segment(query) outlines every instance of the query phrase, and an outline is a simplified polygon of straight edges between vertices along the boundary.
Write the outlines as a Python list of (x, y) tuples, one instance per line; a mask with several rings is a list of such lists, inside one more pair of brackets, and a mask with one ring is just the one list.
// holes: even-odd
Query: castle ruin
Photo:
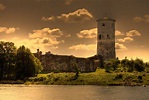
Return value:
[[(85, 58), (81, 58), (72, 56), (60, 55), (55, 55), (50, 52), (47, 52), (47, 53), (43, 55), (41, 51), (37, 50), (37, 53), (34, 54), (41, 62), (43, 66), (44, 70), (44, 71), (51, 72), (74, 72), (76, 69), (76, 66), (81, 71), (79, 72), (90, 72), (95, 71), (97, 67), (101, 67), (100, 66), (101, 61), (110, 60), (110, 59), (114, 59), (116, 58), (115, 49), (115, 20), (105, 17), (102, 19), (97, 20), (97, 55), (93, 56), (94, 57)], [(73, 65), (76, 64), (76, 65), (77, 66)]]

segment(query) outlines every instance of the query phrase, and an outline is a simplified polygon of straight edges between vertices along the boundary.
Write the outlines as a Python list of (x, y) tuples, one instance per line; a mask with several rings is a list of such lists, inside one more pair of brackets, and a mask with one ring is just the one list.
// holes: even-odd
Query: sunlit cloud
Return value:
[(116, 43), (115, 44), (116, 51), (123, 51), (127, 50), (126, 46), (124, 44)]
[(131, 37), (126, 37), (123, 39), (117, 39), (118, 42), (124, 42), (128, 43), (133, 41), (135, 40)]
[(71, 34), (65, 34), (65, 37), (71, 37)]
[(84, 8), (80, 9), (79, 9), (73, 12), (71, 12), (67, 14), (62, 14), (59, 16), (52, 16), (48, 18), (44, 17), (42, 19), (43, 21), (47, 21), (56, 20), (56, 19), (61, 20), (67, 23), (76, 23), (83, 22), (89, 20), (93, 18), (92, 14), (87, 10)]
[[(47, 47), (56, 48), (54, 49), (58, 48), (58, 44), (63, 43), (64, 43), (64, 40), (58, 40), (57, 38), (61, 37), (63, 34), (61, 30), (57, 28), (53, 29), (47, 28), (42, 28), (44, 29), (34, 30), (33, 29), (33, 33), (29, 33), (29, 35), (30, 41), (35, 41), (34, 42), (35, 43), (32, 42), (30, 43), (34, 43), (32, 44), (35, 45), (33, 44), (42, 45), (42, 48)], [(36, 49), (38, 47), (37, 45)]]
[[(78, 37), (81, 38), (96, 38), (97, 36), (97, 28), (93, 28), (91, 29), (86, 30), (88, 29), (84, 30), (83, 30), (78, 33), (77, 34)], [(117, 30), (115, 32), (116, 37), (117, 36), (124, 36), (124, 33), (121, 32)]]
[(116, 36), (120, 36), (125, 35), (123, 33), (117, 30), (116, 29), (115, 34)]
[(4, 10), (6, 7), (2, 4), (0, 2), (0, 10)]
[(74, 0), (65, 0), (65, 4), (67, 5), (70, 5)]
[(83, 44), (77, 44), (79, 45), (74, 45), (69, 47), (69, 49), (74, 50), (80, 50), (91, 51), (95, 51), (96, 50), (96, 46), (98, 45), (94, 44), (87, 44), (89, 45)]
[(19, 28), (15, 28), (13, 27), (9, 28), (5, 27), (0, 27), (0, 33), (4, 33), (9, 34), (16, 32), (16, 30), (19, 30)]
[(142, 22), (144, 19), (141, 17), (134, 17), (133, 21), (134, 20), (136, 22)]
[(52, 16), (48, 18), (44, 17), (41, 19), (44, 21), (54, 21), (56, 18), (53, 16)]
[[(87, 44), (89, 45), (85, 44), (76, 44), (78, 45), (73, 45), (69, 47), (70, 50), (74, 50), (79, 51), (80, 50), (85, 52), (86, 51), (96, 51), (97, 45), (98, 44)], [(115, 44), (116, 51), (123, 51), (127, 50), (127, 48), (124, 44), (116, 43)]]
[(47, 28), (42, 28), (44, 29), (34, 30), (33, 29), (33, 33), (29, 33), (29, 38), (41, 38), (45, 37), (54, 38), (62, 36), (63, 34), (61, 30), (57, 28), (53, 29)]
[(138, 16), (133, 18), (134, 21), (137, 22), (145, 22), (149, 23), (149, 15), (145, 15), (142, 17), (138, 17)]
[(126, 32), (126, 36), (132, 37), (135, 36), (141, 36), (141, 33), (139, 31), (135, 30), (130, 30), (132, 31)]
[(84, 30), (83, 30), (78, 33), (77, 34), (78, 37), (81, 38), (94, 38), (98, 36), (96, 36), (97, 34), (97, 28), (92, 28), (94, 29)]
[(15, 38), (12, 38), (8, 40), (4, 39), (0, 39), (0, 41), (2, 41), (9, 42), (7, 41), (12, 42), (13, 42), (17, 48), (18, 48), (23, 45), (28, 48), (33, 52), (35, 53), (37, 50), (38, 49), (42, 50), (43, 52), (44, 53), (50, 50), (54, 50), (60, 47), (58, 47), (59, 42), (58, 44), (57, 42), (52, 40), (52, 41), (48, 38), (38, 39), (40, 38), (32, 39), (21, 39), (17, 37), (13, 37)]

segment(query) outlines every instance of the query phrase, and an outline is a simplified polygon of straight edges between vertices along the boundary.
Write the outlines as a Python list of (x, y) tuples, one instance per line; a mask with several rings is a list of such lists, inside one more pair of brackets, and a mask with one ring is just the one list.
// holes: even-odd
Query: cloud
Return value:
[(70, 5), (74, 0), (65, 0), (65, 4), (67, 5)]
[(6, 7), (2, 4), (0, 2), (0, 10), (4, 10)]
[(117, 51), (123, 51), (127, 50), (126, 46), (122, 44), (119, 43), (115, 43), (115, 47)]
[[(69, 47), (70, 50), (74, 50), (79, 51), (77, 50), (90, 51), (96, 51), (97, 45), (98, 44), (87, 44), (89, 45), (83, 44), (77, 44), (79, 45), (74, 45)], [(126, 46), (124, 44), (116, 43), (115, 42), (115, 47), (117, 51), (123, 51), (127, 50)]]
[(52, 49), (56, 49), (58, 48), (58, 44), (66, 42), (63, 40), (58, 40), (58, 37), (59, 39), (62, 35), (63, 37), (63, 33), (60, 29), (56, 28), (54, 29), (46, 28), (42, 28), (44, 29), (33, 30), (33, 32), (31, 33), (29, 33), (29, 41), (31, 41), (32, 45), (36, 45), (31, 47), (32, 49), (36, 48), (36, 49), (40, 47), (44, 50), (42, 51), (46, 51), (45, 47), (46, 49), (47, 47)]
[(142, 22), (144, 19), (140, 17), (134, 17), (133, 21), (134, 20), (136, 22)]
[(115, 34), (116, 36), (120, 36), (125, 35), (123, 33), (117, 30), (116, 29)]
[(62, 36), (63, 34), (61, 30), (57, 28), (53, 29), (47, 28), (42, 28), (44, 29), (37, 30), (33, 30), (33, 33), (29, 33), (29, 38), (41, 38), (45, 37), (54, 38)]
[(59, 42), (57, 41), (50, 40), (50, 38), (46, 38), (38, 39), (40, 38), (32, 39), (23, 39), (16, 37), (10, 39), (9, 40), (3, 39), (0, 40), (2, 41), (13, 42), (17, 48), (23, 45), (28, 48), (34, 53), (38, 50), (36, 49), (39, 49), (43, 51), (43, 53), (44, 53), (50, 50), (54, 50), (58, 48), (58, 46)]
[[(84, 30), (83, 30), (78, 33), (77, 34), (78, 37), (81, 38), (96, 38), (97, 36), (97, 28), (92, 28), (94, 29)], [(122, 36), (125, 35), (121, 32), (117, 30), (115, 32), (116, 37), (117, 36)]]
[(44, 21), (54, 21), (56, 18), (53, 16), (52, 16), (48, 18), (44, 17), (41, 19)]
[(71, 34), (65, 34), (65, 37), (71, 37)]
[(57, 20), (55, 19), (61, 20), (67, 23), (74, 23), (83, 22), (87, 20), (89, 20), (93, 18), (92, 14), (87, 10), (84, 8), (80, 9), (79, 9), (73, 12), (66, 14), (62, 14), (59, 16), (52, 16), (48, 18), (44, 17), (41, 19), (44, 21), (48, 21)]
[(149, 15), (145, 15), (142, 17), (138, 17), (138, 16), (133, 18), (134, 22), (145, 22), (149, 23)]
[(126, 37), (123, 39), (117, 39), (118, 42), (127, 42), (128, 43), (134, 41), (134, 39), (130, 37)]
[(139, 31), (135, 30), (130, 30), (132, 31), (126, 32), (126, 36), (132, 37), (135, 36), (141, 36), (141, 33)]
[(13, 28), (15, 27), (10, 28), (4, 27), (0, 27), (0, 33), (5, 32), (3, 33), (9, 34), (13, 33), (20, 28)]
[(90, 45), (82, 44), (77, 44), (79, 45), (74, 45), (69, 47), (69, 49), (74, 50), (80, 50), (91, 51), (95, 51), (96, 50), (96, 46), (98, 45), (94, 44), (88, 44)]
[(78, 37), (81, 38), (93, 38), (97, 37), (97, 28), (92, 28), (94, 29), (84, 30), (83, 30), (78, 33), (77, 34)]

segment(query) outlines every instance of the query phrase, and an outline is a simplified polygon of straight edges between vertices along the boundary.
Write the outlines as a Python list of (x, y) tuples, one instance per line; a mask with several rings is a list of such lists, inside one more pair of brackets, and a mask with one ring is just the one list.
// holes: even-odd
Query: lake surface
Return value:
[(30, 85), (32, 86), (24, 85), (0, 85), (0, 100), (149, 100), (149, 86), (145, 87), (139, 86), (134, 87), (116, 86), (81, 86), (63, 85)]

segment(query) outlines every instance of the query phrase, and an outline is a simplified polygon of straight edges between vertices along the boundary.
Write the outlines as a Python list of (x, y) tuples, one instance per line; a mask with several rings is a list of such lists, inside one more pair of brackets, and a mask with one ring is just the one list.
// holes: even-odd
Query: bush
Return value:
[(109, 73), (112, 71), (112, 62), (108, 61), (107, 62), (106, 61), (104, 65), (105, 67), (105, 71)]
[(134, 64), (135, 70), (140, 72), (145, 70), (145, 68), (144, 64), (142, 60), (137, 58), (134, 62)]
[(123, 75), (121, 74), (117, 74), (115, 78), (116, 79), (122, 79), (123, 77)]

